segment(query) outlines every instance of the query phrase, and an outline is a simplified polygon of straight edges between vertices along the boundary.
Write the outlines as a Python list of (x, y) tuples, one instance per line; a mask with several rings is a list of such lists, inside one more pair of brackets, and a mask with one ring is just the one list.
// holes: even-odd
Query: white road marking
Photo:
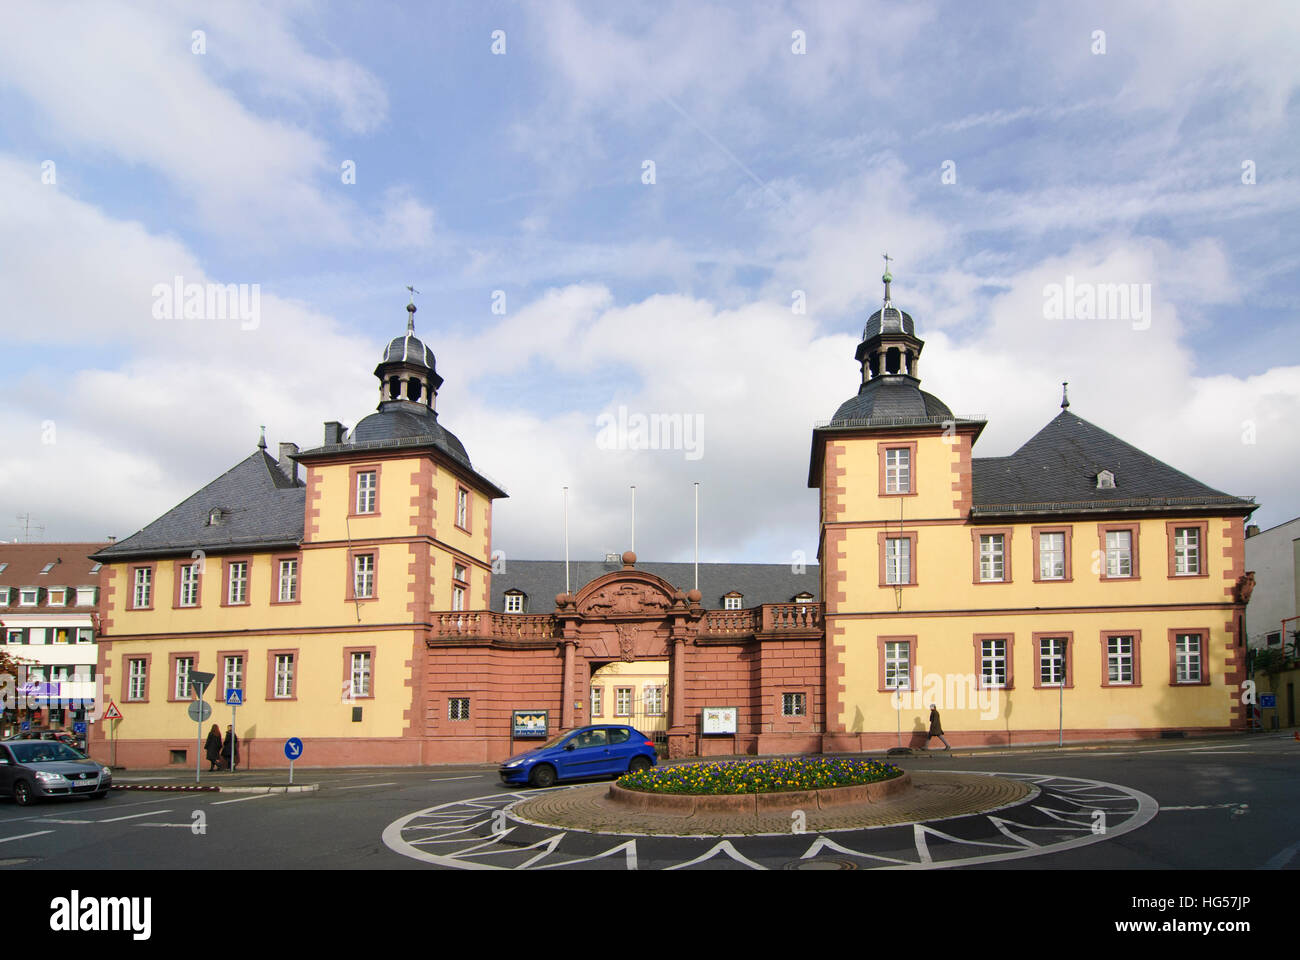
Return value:
[(2, 838), (0, 838), (0, 843), (8, 842), (18, 840), (39, 836), (54, 832), (47, 830), (20, 835)]
[(183, 823), (179, 824), (154, 822), (145, 822), (141, 823), (133, 824), (133, 826), (150, 827), (171, 827), (190, 828), (194, 825), (190, 823)]
[(393, 785), (398, 785), (397, 782), (381, 782), (379, 783), (371, 783), (349, 786), (332, 788), (339, 790), (361, 789), (371, 787), (375, 787)]
[(153, 815), (159, 813), (172, 812), (169, 810), (162, 810), (160, 811), (148, 811), (130, 815), (119, 817), (89, 821), (95, 823), (110, 823), (133, 819), (143, 816)]
[(459, 780), (476, 779), (480, 778), (485, 775), (475, 775), (471, 776), (450, 777), (438, 778), (434, 778), (428, 781), (430, 782), (442, 782)]
[(97, 821), (85, 819), (66, 819), (44, 818), (39, 818), (32, 821), (38, 823), (69, 824), (89, 824)]
[(665, 870), (675, 870), (700, 864), (710, 859), (717, 854), (725, 854), (733, 860), (754, 870), (767, 870), (768, 868), (744, 856), (732, 845), (730, 841), (724, 840), (703, 854), (693, 859), (666, 867)]
[(1283, 869), (1293, 859), (1300, 850), (1300, 842), (1297, 842), (1279, 852), (1263, 865), (1262, 869), (1275, 870)]
[(277, 795), (268, 793), (266, 794), (255, 794), (227, 800), (213, 802), (211, 805), (219, 805), (267, 798), (273, 796)]
[(1165, 806), (1160, 806), (1160, 811), (1176, 811), (1199, 810), (1222, 809), (1239, 809), (1244, 812), (1248, 808), (1248, 804), (1244, 803), (1221, 803), (1219, 804), (1195, 805)]

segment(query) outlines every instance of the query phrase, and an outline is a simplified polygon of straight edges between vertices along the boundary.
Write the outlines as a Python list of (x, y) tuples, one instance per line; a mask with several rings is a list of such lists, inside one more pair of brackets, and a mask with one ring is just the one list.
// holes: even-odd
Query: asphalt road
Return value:
[[(296, 781), (321, 784), (317, 792), (290, 794), (147, 793), (117, 790), (105, 801), (75, 800), (22, 808), (0, 799), (0, 867), (11, 869), (198, 869), (423, 870), (440, 868), (392, 850), (381, 839), (387, 827), (418, 812), (484, 797), (462, 809), (500, 808), (511, 791), (499, 785), (494, 766), (297, 771)], [(1289, 736), (1259, 735), (1199, 742), (1120, 745), (1100, 750), (1019, 752), (1000, 755), (936, 755), (903, 761), (904, 768), (1002, 772), (1099, 781), (1147, 794), (1160, 806), (1153, 818), (1131, 831), (1081, 846), (998, 862), (980, 861), (978, 869), (1300, 869), (1300, 807), (1295, 796), (1300, 780), (1300, 744)], [(699, 865), (704, 868), (738, 865), (723, 858)], [(745, 849), (762, 852), (763, 838), (752, 838)], [(174, 771), (175, 783), (186, 783), (186, 775)], [(950, 869), (965, 869), (958, 859), (949, 861)]]

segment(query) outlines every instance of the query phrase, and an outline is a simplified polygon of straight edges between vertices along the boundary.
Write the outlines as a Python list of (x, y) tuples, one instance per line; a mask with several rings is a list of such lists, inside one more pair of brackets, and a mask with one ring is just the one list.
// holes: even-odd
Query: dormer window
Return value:
[(66, 605), (66, 588), (51, 588), (48, 592), (48, 605), (61, 607)]
[(211, 510), (208, 517), (207, 525), (212, 526), (220, 525), (225, 520), (225, 511), (218, 507)]
[(742, 609), (743, 595), (738, 592), (733, 591), (723, 597), (724, 605), (724, 610), (737, 610)]
[(1115, 489), (1116, 486), (1114, 474), (1106, 469), (1097, 474), (1096, 479), (1097, 483), (1096, 489)]
[(39, 592), (39, 588), (22, 588), (20, 591), (20, 606), (36, 606), (38, 601)]
[(519, 614), (524, 613), (525, 594), (521, 591), (516, 590), (512, 590), (504, 593), (504, 613)]

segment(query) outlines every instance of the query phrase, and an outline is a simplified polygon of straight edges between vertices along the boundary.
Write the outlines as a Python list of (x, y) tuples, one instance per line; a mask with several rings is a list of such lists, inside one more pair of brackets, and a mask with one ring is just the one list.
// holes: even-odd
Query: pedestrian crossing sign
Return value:
[(242, 705), (242, 689), (236, 688), (227, 688), (225, 695), (225, 703), (233, 707)]

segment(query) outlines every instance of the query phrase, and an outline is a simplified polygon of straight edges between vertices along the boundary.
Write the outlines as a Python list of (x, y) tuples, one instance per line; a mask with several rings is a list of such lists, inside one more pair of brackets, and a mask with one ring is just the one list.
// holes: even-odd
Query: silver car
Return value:
[(106, 796), (112, 784), (110, 768), (90, 759), (78, 751), (57, 740), (15, 740), (0, 743), (0, 795), (11, 795), (19, 805), (27, 806), (42, 798), (85, 796), (101, 799)]

